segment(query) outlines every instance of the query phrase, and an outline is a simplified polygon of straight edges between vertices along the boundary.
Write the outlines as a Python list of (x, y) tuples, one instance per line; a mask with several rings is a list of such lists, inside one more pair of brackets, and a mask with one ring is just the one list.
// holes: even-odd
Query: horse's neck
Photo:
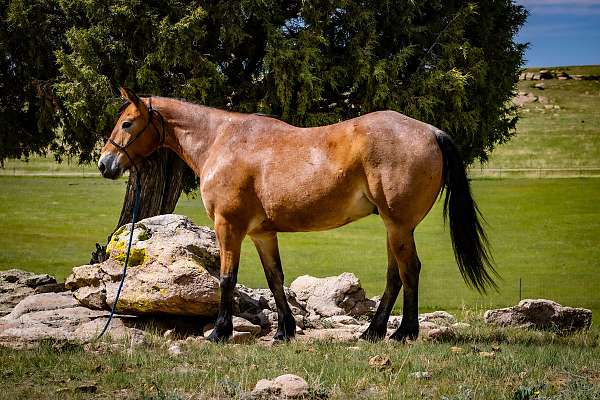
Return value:
[(165, 146), (176, 152), (194, 171), (199, 177), (208, 155), (209, 150), (218, 135), (231, 120), (228, 113), (220, 110), (169, 99), (157, 99), (156, 107), (163, 116), (167, 125), (167, 134), (165, 140)]

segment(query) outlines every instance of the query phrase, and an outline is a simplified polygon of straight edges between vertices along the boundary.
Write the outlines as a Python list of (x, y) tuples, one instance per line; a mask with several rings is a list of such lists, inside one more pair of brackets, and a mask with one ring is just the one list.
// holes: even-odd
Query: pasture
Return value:
[[(257, 345), (185, 345), (181, 356), (170, 355), (164, 338), (149, 334), (146, 345), (133, 351), (117, 348), (46, 343), (36, 350), (22, 351), (0, 348), (0, 382), (5, 383), (1, 398), (99, 398), (186, 399), (239, 398), (260, 379), (295, 372), (311, 384), (311, 399), (391, 398), (496, 399), (600, 399), (600, 274), (600, 178), (474, 179), (471, 186), (484, 216), (497, 267), (500, 291), (483, 296), (465, 287), (454, 261), (448, 230), (442, 222), (440, 201), (416, 230), (417, 247), (422, 261), (420, 311), (445, 309), (472, 325), (449, 342), (431, 343), (419, 340), (409, 346), (386, 342), (376, 343), (293, 342), (268, 348)], [(50, 159), (34, 158), (28, 163), (10, 160), (0, 175), (0, 269), (17, 268), (52, 274), (63, 280), (74, 266), (88, 263), (95, 242), (104, 242), (121, 209), (126, 180), (110, 181), (96, 177), (95, 166), (80, 167), (72, 163), (56, 166)], [(600, 83), (596, 81), (552, 81), (546, 81), (544, 91), (530, 87), (536, 82), (519, 82), (519, 90), (547, 97), (552, 110), (537, 102), (525, 105), (515, 138), (496, 150), (485, 168), (526, 168), (600, 168)], [(286, 285), (299, 275), (327, 276), (349, 271), (356, 273), (370, 297), (382, 294), (386, 263), (384, 230), (378, 216), (372, 216), (333, 231), (279, 235)], [(563, 304), (592, 308), (594, 325), (590, 331), (563, 337), (552, 333), (491, 328), (480, 321), (484, 308), (514, 305), (520, 298), (550, 298)], [(243, 245), (239, 282), (255, 287), (267, 287), (254, 247), (247, 239)], [(199, 225), (211, 225), (198, 198), (181, 197), (175, 212), (190, 216)], [(370, 356), (388, 355), (392, 366), (382, 370), (369, 367)], [(428, 371), (430, 379), (415, 379), (410, 373)], [(479, 176), (479, 166), (472, 167), (473, 176)], [(573, 173), (565, 170), (557, 175), (567, 176)], [(401, 312), (399, 301), (393, 313)], [(495, 356), (480, 356), (482, 350)]]
[[(474, 194), (488, 223), (488, 235), (493, 247), (498, 271), (501, 276), (500, 292), (482, 296), (466, 287), (460, 276), (453, 257), (449, 235), (443, 224), (440, 201), (416, 230), (416, 240), (423, 266), (421, 277), (421, 309), (441, 309), (456, 310), (466, 306), (481, 307), (510, 305), (519, 301), (519, 278), (522, 283), (522, 298), (543, 297), (553, 299), (564, 304), (582, 306), (593, 309), (597, 320), (600, 307), (598, 272), (600, 220), (600, 179), (580, 178), (576, 179), (482, 179), (473, 181)], [(3, 189), (0, 195), (0, 265), (4, 268), (15, 267), (52, 274), (62, 279), (68, 275), (72, 267), (87, 263), (95, 241), (102, 241), (110, 231), (120, 208), (126, 180), (110, 181), (99, 178), (0, 177), (0, 183)], [(359, 277), (369, 296), (380, 295), (383, 289), (386, 263), (385, 232), (379, 217), (372, 216), (332, 231), (280, 235), (281, 251), (287, 285), (297, 276), (308, 273), (317, 276), (335, 275), (345, 271), (353, 271)], [(245, 240), (240, 268), (240, 282), (253, 287), (267, 287), (258, 257), (250, 241)], [(199, 198), (194, 199), (183, 196), (175, 212), (190, 216), (197, 224), (211, 226)]]

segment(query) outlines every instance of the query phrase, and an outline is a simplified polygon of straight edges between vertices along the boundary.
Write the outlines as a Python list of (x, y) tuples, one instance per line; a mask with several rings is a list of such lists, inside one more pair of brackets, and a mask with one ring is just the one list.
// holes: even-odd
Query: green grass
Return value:
[[(550, 106), (558, 105), (559, 109), (546, 109), (544, 104), (537, 102), (527, 104), (520, 112), (521, 117), (517, 127), (518, 134), (509, 142), (498, 147), (483, 168), (600, 168), (600, 106), (600, 81), (562, 81), (553, 79), (544, 81), (545, 89), (541, 90), (531, 87), (540, 81), (520, 81), (518, 90), (546, 97)], [(475, 165), (474, 170), (479, 169)]]
[[(567, 305), (580, 306), (594, 309), (596, 321), (600, 310), (600, 271), (600, 247), (597, 242), (600, 231), (600, 178), (546, 179), (474, 180), (473, 185), (474, 194), (489, 224), (488, 231), (501, 278), (500, 292), (482, 296), (466, 288), (459, 274), (453, 256), (448, 231), (443, 226), (439, 202), (417, 230), (416, 234), (418, 250), (423, 264), (421, 276), (421, 309), (459, 309), (464, 305), (475, 307), (503, 306), (516, 303), (519, 299), (519, 278), (522, 283), (522, 298), (541, 297), (550, 298)], [(13, 267), (52, 274), (62, 280), (74, 266), (87, 263), (96, 241), (103, 241), (112, 229), (120, 209), (126, 180), (112, 181), (90, 178), (0, 177), (0, 268), (7, 269)], [(280, 234), (280, 244), (287, 284), (301, 274), (328, 276), (351, 270), (359, 277), (369, 296), (379, 295), (383, 292), (386, 261), (385, 232), (379, 217), (371, 216), (342, 228), (324, 232)], [(250, 241), (244, 241), (239, 281), (254, 287), (267, 287), (258, 257)], [(203, 210), (200, 199), (189, 199), (184, 196), (180, 200), (176, 212), (190, 216), (197, 224), (212, 226)]]
[(9, 159), (4, 162), (4, 168), (0, 170), (0, 175), (7, 175), (40, 174), (52, 175), (71, 174), (77, 176), (82, 176), (99, 175), (96, 165), (90, 164), (80, 165), (76, 161), (68, 159), (58, 164), (51, 155), (45, 157), (35, 156), (28, 159), (21, 160), (17, 159)]
[[(430, 343), (418, 341), (411, 345), (386, 342), (376, 343), (293, 342), (268, 348), (258, 345), (185, 345), (181, 356), (169, 355), (165, 339), (149, 336), (146, 345), (133, 351), (113, 349), (107, 350), (106, 346), (58, 346), (47, 343), (35, 350), (21, 351), (0, 348), (0, 379), (3, 383), (2, 397), (12, 399), (41, 398), (202, 399), (240, 398), (262, 378), (270, 379), (285, 373), (293, 373), (305, 378), (311, 387), (309, 399), (327, 398), (332, 399), (535, 399), (592, 399), (600, 397), (600, 344), (597, 332), (561, 337), (546, 333), (499, 329), (476, 325), (448, 343)], [(377, 355), (388, 356), (392, 362), (389, 368), (379, 370), (369, 366), (369, 359)], [(430, 379), (415, 379), (408, 374), (424, 371), (431, 373)], [(496, 348), (495, 359), (479, 356), (480, 351), (491, 351)], [(451, 352), (451, 346), (459, 346), (464, 350), (459, 353)], [(95, 389), (95, 395), (85, 392), (85, 387)]]

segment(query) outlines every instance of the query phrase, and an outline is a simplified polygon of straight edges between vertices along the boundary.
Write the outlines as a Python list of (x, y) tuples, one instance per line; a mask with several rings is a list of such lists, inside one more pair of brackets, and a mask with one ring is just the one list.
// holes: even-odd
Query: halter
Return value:
[[(111, 138), (107, 140), (120, 151), (124, 153), (130, 162), (131, 166), (135, 171), (137, 175), (138, 171), (137, 167), (132, 158), (127, 151), (127, 148), (139, 138), (146, 130), (151, 123), (155, 131), (158, 135), (159, 143), (159, 147), (164, 144), (166, 135), (164, 124), (164, 119), (161, 113), (157, 110), (153, 109), (151, 101), (151, 97), (148, 97), (148, 109), (149, 113), (148, 120), (145, 125), (143, 129), (136, 133), (125, 145), (121, 145), (117, 143)], [(161, 130), (158, 129), (154, 122), (154, 114), (158, 115), (160, 119), (161, 123)]]

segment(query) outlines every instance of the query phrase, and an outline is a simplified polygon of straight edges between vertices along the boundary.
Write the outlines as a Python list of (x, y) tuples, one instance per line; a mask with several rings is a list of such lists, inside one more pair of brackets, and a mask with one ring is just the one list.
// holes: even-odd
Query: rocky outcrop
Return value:
[(563, 332), (570, 332), (589, 328), (591, 324), (592, 316), (591, 310), (580, 308), (565, 307), (551, 300), (539, 299), (527, 299), (519, 302), (516, 306), (507, 308), (490, 310), (486, 311), (484, 315), (485, 322), (489, 324), (494, 324), (502, 326), (514, 326), (522, 328), (529, 328), (551, 330)]
[[(117, 305), (118, 313), (138, 315), (166, 314), (210, 317), (216, 315), (218, 305), (220, 298), (218, 274), (219, 252), (214, 232), (208, 228), (195, 226), (187, 217), (173, 214), (169, 214), (143, 219), (135, 225), (126, 280)], [(130, 233), (130, 223), (116, 231), (107, 247), (108, 259), (100, 264), (88, 265), (74, 268), (72, 273), (65, 282), (66, 287), (71, 290), (81, 305), (97, 310), (110, 309), (115, 297), (120, 278)]]
[[(108, 313), (104, 311), (93, 310), (81, 306), (68, 291), (60, 293), (48, 293), (32, 295), (23, 300), (7, 315), (0, 319), (0, 345), (15, 347), (27, 347), (34, 346), (43, 340), (48, 339), (59, 341), (75, 341), (84, 342), (92, 339), (99, 334), (106, 321)], [(115, 319), (111, 326), (110, 337), (115, 338), (127, 337), (140, 341), (143, 335), (141, 330), (127, 326), (123, 319)]]
[(0, 317), (7, 314), (22, 300), (28, 296), (39, 293), (56, 292), (60, 292), (65, 290), (64, 285), (57, 283), (54, 277), (44, 274), (37, 274), (16, 269), (12, 269), (4, 271), (0, 271)]
[(318, 278), (306, 275), (300, 276), (291, 283), (290, 288), (296, 295), (297, 299), (305, 304), (305, 308), (309, 313), (313, 313), (323, 317), (330, 317), (336, 315), (344, 315), (359, 316), (370, 315), (374, 313), (377, 305), (375, 300), (367, 299), (358, 279), (354, 274), (346, 272), (338, 276), (322, 278)]

